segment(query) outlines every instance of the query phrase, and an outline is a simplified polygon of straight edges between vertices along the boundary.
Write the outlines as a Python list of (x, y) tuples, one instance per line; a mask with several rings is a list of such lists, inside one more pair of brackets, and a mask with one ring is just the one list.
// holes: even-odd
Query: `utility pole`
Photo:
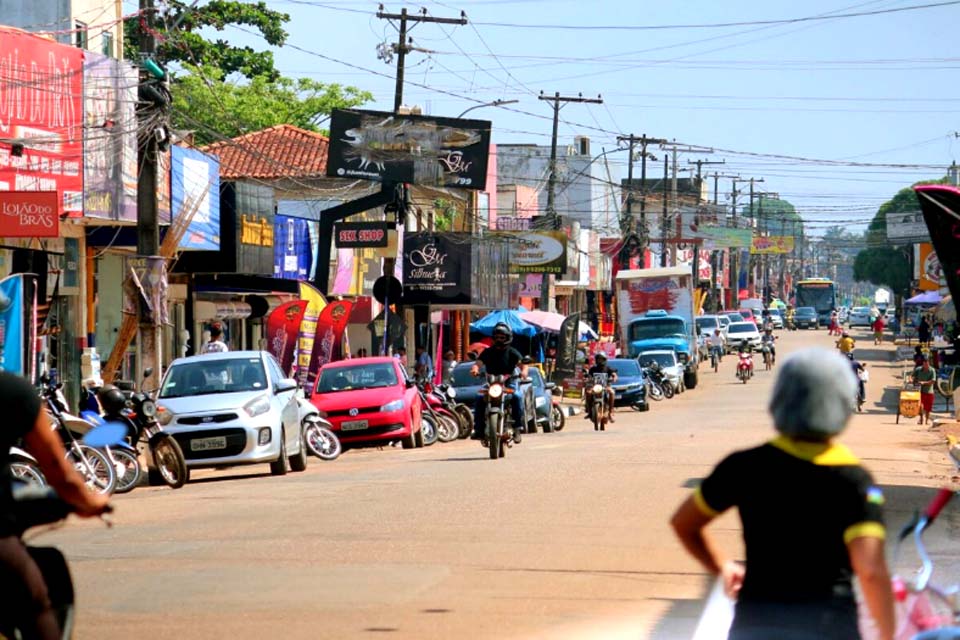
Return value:
[[(672, 151), (673, 175), (671, 183), (672, 197), (672, 212), (675, 217), (678, 212), (678, 153), (701, 153), (710, 154), (715, 151), (711, 148), (689, 147), (691, 146), (682, 147), (676, 144), (668, 145), (662, 144), (661, 149)], [(671, 247), (672, 264), (676, 265), (677, 261), (677, 245), (675, 242)], [(677, 235), (677, 241), (679, 241), (681, 233), (681, 225), (678, 218), (676, 221)]]
[(661, 235), (661, 244), (660, 267), (667, 267), (667, 242), (668, 234), (667, 230), (668, 226), (668, 206), (667, 202), (668, 198), (668, 166), (669, 160), (666, 154), (664, 156), (664, 164), (662, 204)]
[[(137, 191), (137, 252), (140, 257), (152, 258), (159, 255), (159, 235), (157, 198), (159, 141), (150, 129), (139, 137), (138, 152), (139, 169)], [(159, 319), (160, 309), (153, 309), (150, 314), (141, 302), (139, 309), (138, 347), (140, 352), (140, 370), (153, 369), (151, 377), (144, 381), (147, 388), (158, 388), (161, 374), (161, 344)], [(154, 58), (156, 53), (154, 30), (155, 13), (154, 0), (140, 0), (139, 5), (142, 25), (139, 36), (141, 61), (139, 79), (141, 85), (153, 85), (156, 81), (146, 69), (145, 62)], [(145, 105), (138, 110), (139, 127), (147, 127), (160, 105)], [(146, 279), (153, 279), (154, 260), (147, 260)], [(155, 283), (146, 289), (152, 293)]]
[[(751, 177), (749, 180), (750, 185), (749, 198), (749, 212), (751, 233), (752, 235), (755, 224), (754, 206), (755, 194), (754, 187), (755, 183), (764, 182), (763, 178), (758, 179)], [(748, 268), (748, 280), (747, 284), (749, 288), (751, 284), (756, 287), (756, 276), (754, 266), (754, 261), (752, 251), (750, 261)]]
[[(713, 203), (715, 207), (719, 207), (719, 178), (739, 178), (739, 174), (721, 174), (715, 171), (712, 176), (714, 180), (714, 192)], [(718, 289), (719, 280), (718, 275), (720, 269), (722, 250), (715, 250), (712, 255), (713, 265), (713, 286), (715, 290)], [(715, 306), (715, 312), (724, 307), (722, 298), (718, 296), (718, 299)], [(733, 257), (733, 253), (734, 249), (728, 249), (728, 254), (730, 258), (728, 261), (728, 278), (729, 276), (729, 266)]]
[[(697, 203), (699, 204), (703, 193), (702, 184), (702, 166), (707, 165), (721, 165), (725, 164), (725, 160), (721, 161), (711, 161), (703, 160), (689, 161), (688, 159), (688, 164), (695, 164), (697, 167), (696, 181), (697, 195)], [(699, 283), (701, 242), (697, 240), (694, 244), (693, 267), (693, 280), (695, 284)], [(713, 276), (715, 265), (711, 259), (711, 279), (716, 280)]]
[(376, 15), (380, 19), (391, 21), (395, 20), (399, 21), (398, 31), (399, 35), (395, 49), (397, 56), (397, 68), (395, 90), (394, 113), (398, 112), (402, 104), (406, 53), (412, 50), (412, 39), (408, 40), (408, 23), (412, 22), (414, 26), (420, 23), (431, 23), (461, 25), (467, 25), (466, 13), (462, 12), (460, 18), (441, 18), (428, 16), (424, 7), (419, 14), (409, 14), (406, 8), (402, 9), (399, 15), (384, 12), (382, 3)]
[[(702, 179), (702, 166), (707, 165), (724, 165), (726, 160), (718, 161), (714, 161), (700, 160), (692, 161), (688, 160), (688, 164), (697, 166), (697, 180), (698, 188), (701, 183)], [(715, 183), (715, 194), (716, 192), (716, 181)]]
[(626, 214), (630, 222), (630, 229), (635, 228), (632, 212), (633, 189), (633, 178), (634, 146), (639, 142), (641, 149), (640, 153), (641, 161), (641, 173), (640, 222), (639, 227), (641, 240), (640, 244), (641, 248), (645, 248), (649, 242), (645, 211), (646, 197), (646, 162), (648, 157), (647, 146), (651, 144), (666, 144), (666, 139), (650, 138), (644, 133), (639, 138), (633, 135), (617, 137), (618, 143), (626, 141), (629, 145), (628, 178), (628, 185), (626, 209)]
[[(560, 109), (567, 103), (578, 103), (599, 104), (603, 103), (602, 97), (592, 98), (584, 98), (581, 93), (574, 97), (562, 96), (557, 92), (552, 96), (547, 96), (541, 91), (539, 100), (552, 102), (553, 114), (551, 148), (549, 167), (548, 192), (546, 209), (549, 228), (554, 229), (559, 229), (559, 220), (556, 212), (555, 203), (558, 132), (559, 118)], [(540, 308), (545, 311), (549, 310), (550, 300), (550, 274), (543, 274), (541, 289), (541, 297)]]

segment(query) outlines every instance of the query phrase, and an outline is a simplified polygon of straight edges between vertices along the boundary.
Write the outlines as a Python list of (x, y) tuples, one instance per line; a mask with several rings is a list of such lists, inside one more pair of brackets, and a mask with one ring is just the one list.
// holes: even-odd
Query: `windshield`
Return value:
[(224, 358), (226, 359), (205, 360), (175, 364), (169, 370), (159, 393), (159, 398), (171, 398), (189, 396), (265, 390), (267, 386), (267, 380), (262, 361), (258, 358)]
[(801, 307), (796, 310), (796, 315), (803, 316), (811, 316), (816, 315), (816, 310), (811, 307)]
[(813, 308), (818, 312), (828, 312), (834, 309), (836, 305), (834, 285), (831, 283), (817, 283), (815, 284), (798, 284), (796, 288), (796, 302), (798, 306), (809, 307)]
[(742, 333), (747, 333), (756, 332), (756, 326), (751, 323), (747, 324), (732, 324), (729, 328), (729, 333), (733, 334)]
[(544, 381), (541, 375), (539, 368), (531, 366), (528, 369), (528, 376), (531, 378), (534, 389), (541, 390), (544, 388)]
[(650, 362), (655, 362), (662, 368), (672, 367), (676, 365), (675, 355), (672, 353), (642, 353), (639, 357), (639, 362), (648, 367)]
[(679, 319), (672, 319), (665, 318), (661, 319), (646, 319), (634, 321), (629, 327), (629, 339), (632, 341), (652, 339), (667, 337), (685, 337), (685, 323)]
[(379, 388), (396, 386), (398, 382), (396, 371), (392, 363), (381, 362), (354, 366), (344, 366), (329, 368), (322, 371), (317, 386), (317, 393), (328, 393), (361, 389)]
[(711, 317), (705, 317), (703, 318), (697, 318), (695, 322), (698, 329), (701, 333), (712, 332), (713, 329), (717, 328), (718, 324), (718, 319)]
[(635, 360), (624, 360), (620, 361), (610, 361), (610, 368), (614, 370), (617, 373), (618, 377), (637, 377), (641, 375), (639, 365)]
[(731, 322), (730, 318), (726, 316), (718, 316), (718, 320), (721, 327), (722, 328), (724, 328), (728, 326)]

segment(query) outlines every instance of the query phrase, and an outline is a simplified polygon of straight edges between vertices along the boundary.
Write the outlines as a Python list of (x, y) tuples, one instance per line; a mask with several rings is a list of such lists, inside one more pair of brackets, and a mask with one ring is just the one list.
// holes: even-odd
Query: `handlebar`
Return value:
[(954, 491), (948, 488), (941, 488), (924, 511), (925, 527), (933, 523), (934, 521), (953, 496)]

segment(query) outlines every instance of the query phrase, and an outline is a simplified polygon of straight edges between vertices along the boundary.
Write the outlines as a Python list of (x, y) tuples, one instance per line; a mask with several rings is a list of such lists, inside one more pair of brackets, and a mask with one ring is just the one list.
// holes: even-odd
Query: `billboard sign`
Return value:
[(567, 234), (561, 230), (544, 230), (540, 231), (509, 233), (501, 234), (501, 237), (509, 239), (511, 252), (509, 269), (509, 273), (532, 273), (563, 274), (567, 269)]
[(941, 265), (936, 253), (931, 243), (919, 243), (914, 245), (915, 253), (915, 263), (914, 278), (918, 280), (918, 288), (924, 291), (938, 291), (940, 287), (941, 275)]
[(83, 50), (14, 29), (0, 28), (0, 140), (0, 191), (54, 191), (60, 194), (59, 213), (80, 217), (83, 207), (83, 103), (82, 98)]
[(778, 254), (776, 255), (791, 253), (794, 248), (794, 238), (791, 236), (758, 236), (753, 238), (750, 249), (750, 254)]
[(0, 191), (0, 237), (59, 237), (59, 197), (57, 191)]
[(137, 202), (137, 119), (135, 108), (137, 99), (138, 71), (131, 64), (92, 52), (86, 51), (83, 69), (84, 91), (83, 99), (84, 133), (84, 216), (117, 221), (135, 222)]
[(699, 225), (696, 232), (691, 232), (694, 239), (702, 240), (704, 248), (709, 249), (724, 249), (738, 247), (747, 247), (751, 246), (752, 238), (752, 231), (749, 229), (743, 229), (709, 225)]
[(892, 242), (898, 242), (903, 243), (929, 241), (930, 235), (921, 212), (908, 212), (904, 213), (886, 213), (886, 219), (887, 239)]
[(464, 304), (470, 302), (472, 266), (471, 235), (465, 234), (406, 233), (403, 242), (403, 300), (405, 304)]
[(385, 112), (340, 109), (332, 111), (326, 176), (354, 179), (483, 190), (486, 185), (491, 129), (491, 123), (487, 121), (396, 114)]
[(215, 156), (205, 154), (196, 150), (173, 145), (171, 149), (171, 170), (170, 174), (171, 186), (172, 210), (176, 216), (184, 215), (195, 208), (192, 219), (178, 247), (184, 250), (200, 250), (215, 251), (220, 249), (220, 233), (219, 162)]

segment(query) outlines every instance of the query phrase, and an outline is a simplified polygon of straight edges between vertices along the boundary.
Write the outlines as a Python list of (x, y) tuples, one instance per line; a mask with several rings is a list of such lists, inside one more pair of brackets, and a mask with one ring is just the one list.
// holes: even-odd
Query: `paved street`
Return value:
[[(247, 472), (213, 471), (195, 474), (196, 480), (180, 491), (144, 488), (116, 499), (116, 526), (109, 531), (97, 523), (72, 521), (65, 529), (40, 540), (61, 545), (72, 561), (80, 599), (78, 638), (358, 638), (385, 635), (396, 638), (689, 638), (709, 586), (703, 571), (683, 554), (666, 523), (671, 512), (715, 461), (734, 448), (756, 444), (772, 435), (765, 409), (774, 374), (761, 371), (746, 386), (733, 379), (734, 358), (726, 358), (717, 374), (702, 368), (701, 386), (643, 413), (623, 410), (609, 432), (597, 433), (579, 416), (570, 419), (562, 434), (529, 436), (502, 461), (490, 461), (478, 444), (465, 440), (408, 452), (395, 448), (349, 452), (331, 464), (312, 458), (308, 472), (271, 478), (266, 465)], [(928, 494), (917, 486), (935, 486), (949, 474), (936, 435), (911, 421), (896, 426), (892, 415), (876, 405), (892, 372), (888, 347), (862, 349), (873, 371), (866, 413), (857, 416), (845, 439), (887, 488), (891, 505), (890, 520), (897, 525)], [(781, 333), (781, 354), (808, 344), (831, 345), (825, 331)], [(739, 554), (738, 521), (729, 513), (712, 527), (724, 547)]]

